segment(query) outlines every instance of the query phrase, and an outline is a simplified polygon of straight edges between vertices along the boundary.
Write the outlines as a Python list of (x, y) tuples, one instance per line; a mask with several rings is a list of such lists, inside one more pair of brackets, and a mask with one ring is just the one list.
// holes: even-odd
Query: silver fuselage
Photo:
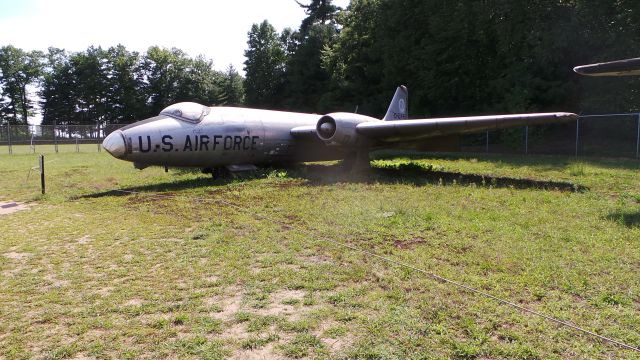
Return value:
[[(132, 162), (141, 167), (152, 165), (205, 168), (235, 164), (265, 164), (340, 159), (345, 154), (337, 149), (328, 148), (321, 140), (301, 142), (292, 137), (289, 130), (298, 126), (315, 126), (321, 115), (227, 107), (212, 107), (207, 115), (199, 123), (192, 123), (163, 115), (134, 123), (118, 130), (105, 139), (105, 147), (111, 154), (120, 159)], [(124, 145), (124, 152), (120, 149)]]

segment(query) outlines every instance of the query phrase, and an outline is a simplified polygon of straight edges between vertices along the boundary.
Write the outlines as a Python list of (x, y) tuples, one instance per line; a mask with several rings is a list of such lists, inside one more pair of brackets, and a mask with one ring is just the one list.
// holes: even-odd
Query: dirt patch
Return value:
[(50, 283), (50, 286), (55, 287), (53, 288), (65, 287), (69, 285), (69, 281), (65, 280), (61, 280), (57, 278), (54, 274), (47, 274), (43, 279)]
[(13, 202), (9, 201), (11, 202), (0, 202), (0, 216), (5, 215), (11, 214), (19, 211), (28, 210), (30, 207), (30, 205), (23, 203), (17, 202)]
[(280, 316), (278, 315), (290, 316), (294, 314), (295, 308), (291, 305), (276, 303), (264, 308), (258, 310), (256, 313), (262, 316)]
[(246, 323), (237, 323), (239, 324), (234, 324), (228, 328), (225, 329), (220, 335), (221, 339), (236, 340), (242, 340), (248, 338), (250, 335), (246, 328)]
[(273, 293), (270, 298), (276, 303), (281, 303), (287, 300), (295, 299), (296, 300), (301, 300), (305, 296), (305, 292), (301, 290), (284, 290)]
[(233, 318), (234, 314), (240, 310), (242, 306), (243, 293), (238, 289), (232, 288), (227, 290), (225, 292), (234, 294), (233, 296), (225, 298), (215, 297), (210, 298), (205, 301), (206, 304), (210, 306), (213, 305), (217, 305), (221, 307), (222, 311), (215, 313), (211, 314), (212, 317), (223, 320), (229, 320)]
[(301, 258), (302, 261), (307, 264), (318, 265), (322, 265), (333, 264), (334, 262), (332, 258), (328, 256), (320, 255), (313, 255), (309, 256), (306, 256)]
[(341, 352), (353, 344), (355, 340), (355, 337), (349, 333), (335, 337), (329, 335), (325, 332), (337, 324), (334, 320), (329, 320), (327, 321), (323, 321), (312, 333), (323, 341), (332, 354)]
[(418, 237), (412, 239), (403, 241), (399, 240), (395, 240), (393, 245), (400, 249), (412, 249), (421, 244), (427, 243), (426, 242), (426, 240), (422, 238)]
[(282, 359), (286, 359), (286, 357), (280, 355), (275, 352), (275, 348), (276, 344), (270, 343), (263, 347), (256, 349), (239, 351), (231, 356), (230, 359), (256, 360), (271, 359), (279, 360)]
[(93, 357), (92, 357), (86, 354), (82, 353), (81, 354), (77, 354), (73, 357), (70, 359), (75, 360), (92, 360), (97, 358)]
[(96, 290), (95, 293), (100, 295), (101, 296), (106, 296), (111, 294), (114, 289), (113, 287), (103, 287), (103, 288)]
[(148, 193), (150, 194), (142, 193), (136, 193), (127, 199), (127, 203), (136, 205), (142, 203), (155, 203), (174, 199), (176, 196), (176, 192), (163, 192), (158, 194)]
[[(217, 282), (219, 280), (219, 276), (213, 275), (209, 276), (204, 278), (204, 279), (206, 282), (213, 283)], [(204, 259), (205, 261), (207, 260), (205, 259)]]
[(14, 252), (11, 252), (3, 254), (6, 258), (20, 261), (29, 257), (33, 254), (29, 253), (24, 253)]
[(143, 302), (142, 299), (136, 298), (129, 300), (122, 305), (127, 306), (138, 306), (142, 305)]
[(92, 241), (91, 237), (89, 235), (85, 235), (77, 240), (77, 243), (80, 244), (86, 244)]
[(346, 335), (342, 337), (337, 339), (323, 339), (324, 343), (325, 342), (332, 353), (340, 352), (349, 347), (354, 343), (354, 337), (349, 335)]

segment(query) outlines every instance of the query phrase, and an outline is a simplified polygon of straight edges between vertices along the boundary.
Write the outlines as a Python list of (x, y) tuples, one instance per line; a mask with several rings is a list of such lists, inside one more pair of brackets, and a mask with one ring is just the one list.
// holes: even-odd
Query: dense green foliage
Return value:
[(129, 51), (122, 45), (106, 49), (90, 47), (85, 51), (72, 53), (50, 47), (47, 53), (29, 52), (10, 46), (0, 47), (0, 123), (25, 124), (33, 109), (33, 97), (28, 96), (28, 86), (36, 87), (45, 125), (58, 124), (74, 125), (79, 124), (102, 124), (125, 123), (156, 115), (165, 107), (178, 101), (193, 101), (211, 105), (231, 104), (236, 105), (243, 102), (242, 78), (232, 66), (224, 72), (214, 70), (212, 61), (201, 56), (192, 59), (179, 49), (167, 49), (153, 46), (144, 54)]
[(47, 53), (23, 51), (10, 45), (0, 48), (0, 122), (24, 123), (33, 111), (35, 99), (27, 96), (30, 85), (38, 89), (45, 124), (123, 123), (157, 114), (164, 106), (177, 101), (196, 101), (211, 105), (226, 104), (320, 113), (339, 110), (354, 111), (381, 116), (396, 86), (405, 83), (411, 91), (412, 117), (538, 111), (571, 111), (583, 113), (625, 112), (638, 110), (640, 81), (635, 78), (584, 78), (573, 73), (572, 68), (580, 64), (638, 56), (640, 41), (640, 5), (637, 1), (623, 0), (586, 1), (576, 0), (503, 1), (435, 0), (352, 0), (347, 9), (341, 9), (328, 0), (308, 0), (297, 2), (307, 15), (297, 29), (286, 28), (280, 33), (267, 21), (253, 25), (248, 34), (244, 79), (233, 67), (224, 72), (213, 70), (211, 61), (202, 57), (190, 58), (181, 50), (152, 47), (144, 54), (128, 51), (123, 45), (107, 49), (90, 47), (84, 52), (71, 53), (51, 48)]
[(42, 56), (38, 51), (27, 52), (9, 45), (0, 48), (0, 124), (3, 118), (13, 119), (13, 122), (20, 122), (26, 123), (29, 113), (33, 108), (33, 104), (28, 95), (27, 86), (34, 83), (37, 79), (41, 72), (41, 65), (40, 60)]
[(582, 79), (571, 71), (578, 64), (636, 56), (640, 40), (637, 22), (640, 12), (636, 1), (504, 1), (494, 0), (478, 2), (463, 0), (353, 0), (344, 12), (331, 5), (331, 0), (315, 0), (304, 7), (308, 15), (296, 33), (286, 29), (282, 36), (293, 38), (293, 46), (284, 40), (281, 45), (287, 54), (285, 73), (286, 84), (274, 105), (289, 109), (324, 112), (337, 109), (352, 110), (357, 107), (364, 113), (382, 115), (396, 85), (407, 84), (411, 92), (412, 114), (416, 116), (556, 110), (569, 110), (579, 112), (620, 112), (637, 110), (639, 81), (632, 79)]

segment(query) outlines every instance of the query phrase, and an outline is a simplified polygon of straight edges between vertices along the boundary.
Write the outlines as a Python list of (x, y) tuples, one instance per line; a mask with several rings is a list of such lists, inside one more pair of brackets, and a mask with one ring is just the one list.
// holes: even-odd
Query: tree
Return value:
[(247, 105), (259, 107), (271, 108), (278, 107), (281, 102), (286, 60), (283, 46), (274, 27), (265, 20), (260, 24), (254, 24), (249, 33), (248, 48), (245, 52), (246, 61), (244, 62), (245, 66), (246, 78), (244, 83), (246, 100)]
[(207, 59), (202, 56), (199, 56), (194, 59), (188, 59), (186, 62), (186, 67), (183, 73), (179, 77), (176, 96), (176, 101), (189, 101), (201, 103), (207, 105), (215, 105), (223, 103), (223, 94), (221, 89), (222, 75), (220, 72), (214, 70), (212, 61)]
[(75, 115), (75, 122), (78, 124), (84, 124), (91, 125), (109, 123), (111, 114), (110, 112), (113, 108), (113, 103), (109, 102), (111, 90), (111, 84), (109, 70), (107, 66), (108, 62), (108, 57), (107, 52), (100, 47), (96, 48), (91, 46), (84, 52), (80, 52), (72, 54), (69, 59), (75, 86), (73, 90), (75, 101), (76, 110)]
[(333, 5), (331, 0), (313, 0), (308, 4), (304, 4), (296, 0), (297, 4), (304, 9), (307, 16), (302, 22), (300, 28), (300, 32), (304, 37), (309, 33), (310, 29), (313, 25), (324, 25), (330, 23), (335, 26), (335, 21), (336, 15), (340, 9), (340, 7)]
[(43, 73), (43, 77), (39, 93), (41, 100), (41, 104), (43, 118), (42, 125), (70, 124), (75, 122), (76, 112), (76, 106), (75, 81), (72, 68), (69, 60), (69, 56), (64, 50), (50, 47), (45, 57), (46, 58)]
[(17, 123), (27, 124), (29, 115), (33, 112), (33, 100), (29, 97), (28, 86), (35, 84), (41, 74), (43, 53), (36, 51), (26, 52), (21, 49), (8, 45), (0, 48), (0, 91), (0, 114), (8, 123), (19, 124)]
[(309, 27), (307, 35), (300, 39), (295, 50), (287, 59), (286, 66), (285, 104), (285, 108), (298, 111), (317, 112), (330, 111), (333, 104), (327, 100), (330, 90), (330, 76), (322, 62), (322, 52), (330, 46), (337, 34), (336, 30), (332, 25), (320, 24), (314, 24)]
[(108, 84), (107, 99), (106, 98), (109, 123), (130, 123), (146, 115), (146, 99), (143, 90), (142, 59), (138, 52), (130, 52), (122, 45), (117, 46), (109, 48), (105, 54), (105, 70)]
[(147, 116), (157, 116), (162, 109), (171, 104), (176, 102), (179, 92), (185, 93), (184, 89), (178, 89), (181, 85), (182, 75), (186, 70), (188, 65), (188, 60), (186, 54), (177, 48), (167, 49), (154, 46), (149, 48), (143, 60), (142, 68), (145, 81), (144, 87), (144, 91), (147, 98)]
[(242, 105), (244, 102), (243, 79), (241, 75), (237, 72), (233, 65), (229, 65), (226, 71), (223, 75), (222, 84), (223, 104), (227, 105), (236, 106)]

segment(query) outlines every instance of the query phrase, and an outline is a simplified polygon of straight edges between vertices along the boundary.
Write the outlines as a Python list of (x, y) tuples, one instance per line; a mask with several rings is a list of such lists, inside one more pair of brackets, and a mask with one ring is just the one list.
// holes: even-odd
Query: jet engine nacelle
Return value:
[(321, 117), (317, 123), (316, 130), (318, 137), (328, 145), (343, 146), (359, 146), (364, 139), (364, 137), (358, 134), (356, 130), (357, 125), (364, 122), (381, 121), (377, 119), (362, 115), (351, 113), (332, 113)]

